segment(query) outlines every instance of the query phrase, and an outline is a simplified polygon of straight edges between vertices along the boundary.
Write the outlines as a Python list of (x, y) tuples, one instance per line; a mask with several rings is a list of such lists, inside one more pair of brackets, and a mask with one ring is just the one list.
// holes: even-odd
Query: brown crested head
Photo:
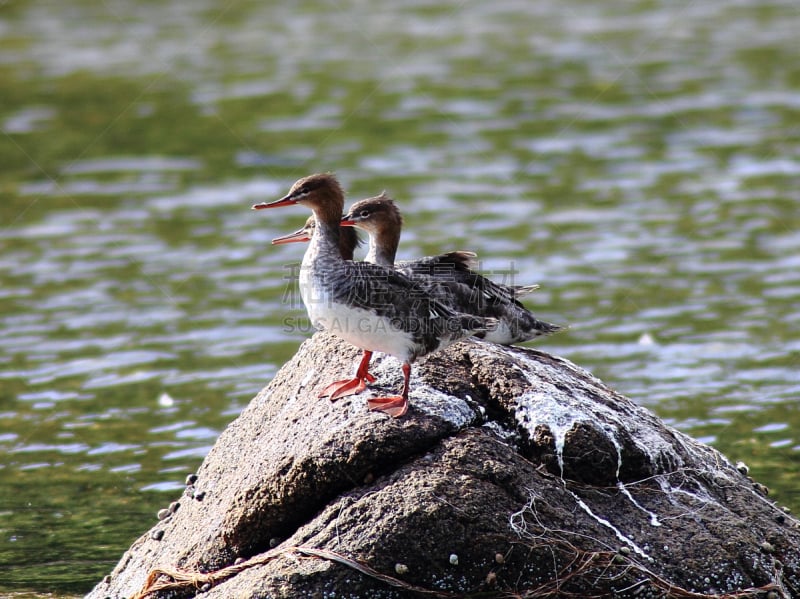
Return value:
[(293, 184), (288, 194), (279, 200), (272, 202), (253, 205), (253, 209), (273, 208), (297, 204), (304, 204), (313, 210), (318, 219), (331, 224), (340, 220), (344, 203), (344, 193), (341, 186), (335, 176), (330, 173), (319, 173), (302, 178)]
[(307, 218), (307, 219), (303, 226), (300, 230), (301, 231), (310, 238), (313, 234), (315, 227), (316, 221), (315, 217), (312, 215)]
[(377, 196), (358, 201), (352, 205), (346, 215), (342, 217), (342, 224), (348, 227), (356, 227), (376, 235), (391, 233), (398, 234), (402, 228), (403, 221), (401, 213), (392, 199), (384, 192)]

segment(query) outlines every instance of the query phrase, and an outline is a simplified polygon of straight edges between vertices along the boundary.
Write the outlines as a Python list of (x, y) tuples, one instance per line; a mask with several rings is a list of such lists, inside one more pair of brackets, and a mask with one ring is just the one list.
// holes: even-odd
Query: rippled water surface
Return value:
[(253, 202), (280, 197), (295, 179), (315, 171), (336, 170), (353, 199), (387, 190), (404, 208), (407, 225), (400, 252), (402, 258), (460, 248), (477, 250), (487, 273), (543, 286), (527, 304), (545, 319), (572, 327), (539, 345), (578, 363), (687, 433), (712, 444), (734, 460), (743, 459), (781, 504), (800, 510), (800, 95), (800, 13), (794, 0), (754, 2), (531, 2), (527, 1), (370, 3), (117, 2), (11, 2), (0, 5), (0, 517), (0, 592), (86, 593), (175, 495), (222, 431), (306, 337), (287, 265), (300, 261), (301, 246), (270, 247), (269, 239), (297, 228), (307, 215), (300, 209), (266, 214), (249, 211)]

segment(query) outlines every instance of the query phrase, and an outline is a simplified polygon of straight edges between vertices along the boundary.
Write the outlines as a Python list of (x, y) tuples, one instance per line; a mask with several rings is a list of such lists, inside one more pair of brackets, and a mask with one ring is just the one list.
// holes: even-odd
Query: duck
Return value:
[(411, 365), (420, 357), (439, 351), (460, 340), (489, 330), (498, 325), (495, 319), (457, 312), (430, 295), (418, 282), (393, 268), (378, 264), (345, 260), (340, 251), (340, 226), (345, 196), (338, 179), (331, 173), (318, 173), (303, 178), (295, 182), (283, 199), (252, 205), (253, 210), (272, 209), (300, 204), (312, 210), (316, 224), (301, 265), (299, 282), (301, 295), (312, 324), (329, 332), (362, 350), (362, 358), (354, 378), (335, 382), (325, 388), (331, 390), (330, 399), (363, 390), (368, 382), (374, 382), (372, 375), (366, 376), (372, 353), (376, 351), (393, 356), (402, 363), (403, 387), (399, 395), (368, 398), (368, 408), (397, 418), (407, 414), (409, 403)]
[[(361, 392), (366, 388), (366, 382), (374, 382), (376, 378), (368, 372), (368, 367), (371, 356), (365, 353), (353, 379), (342, 381), (337, 381), (329, 385), (320, 392), (319, 397), (330, 397), (334, 399)], [(314, 215), (308, 217), (303, 227), (292, 233), (275, 238), (271, 241), (271, 245), (277, 245), (311, 241), (316, 223)], [(363, 243), (354, 227), (342, 227), (340, 233), (339, 248), (342, 258), (346, 260), (352, 260), (356, 249)]]
[(562, 326), (546, 322), (535, 317), (517, 298), (527, 294), (536, 289), (539, 285), (519, 286), (508, 286), (496, 283), (474, 271), (477, 256), (474, 252), (458, 251), (414, 260), (394, 262), (400, 239), (403, 221), (400, 211), (393, 199), (384, 192), (380, 195), (355, 202), (341, 219), (340, 226), (358, 228), (369, 234), (369, 248), (365, 261), (395, 268), (421, 284), (435, 297), (447, 303), (454, 310), (479, 316), (497, 319), (498, 326), (489, 331), (481, 332), (477, 336), (487, 341), (504, 345), (510, 345), (524, 342), (563, 330)]

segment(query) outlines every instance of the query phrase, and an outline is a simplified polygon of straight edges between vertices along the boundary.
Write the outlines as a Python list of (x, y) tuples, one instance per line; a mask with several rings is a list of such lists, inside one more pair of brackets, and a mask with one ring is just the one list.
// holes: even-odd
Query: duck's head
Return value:
[(353, 204), (346, 215), (342, 217), (341, 226), (346, 227), (357, 227), (375, 236), (381, 237), (387, 235), (398, 236), (402, 228), (403, 220), (399, 210), (392, 199), (384, 191), (378, 196), (361, 200)]
[(256, 204), (251, 207), (256, 210), (281, 207), (298, 204), (304, 204), (314, 211), (317, 216), (327, 222), (340, 219), (344, 201), (344, 193), (341, 186), (335, 176), (330, 173), (319, 173), (302, 178), (293, 184), (287, 195), (277, 201)]

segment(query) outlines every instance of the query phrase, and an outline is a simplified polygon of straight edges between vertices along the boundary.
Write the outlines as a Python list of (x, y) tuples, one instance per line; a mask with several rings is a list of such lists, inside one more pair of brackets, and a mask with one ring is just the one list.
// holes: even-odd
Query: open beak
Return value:
[(298, 200), (293, 198), (290, 196), (285, 196), (285, 197), (275, 201), (256, 204), (252, 205), (252, 209), (256, 210), (280, 207), (298, 204)]
[(356, 221), (352, 219), (349, 219), (345, 217), (343, 217), (340, 223), (340, 226), (345, 227), (349, 226), (350, 227), (356, 226)]
[(278, 237), (273, 239), (271, 242), (274, 245), (286, 244), (290, 243), (301, 242), (306, 242), (310, 241), (310, 237), (303, 228), (293, 233)]

